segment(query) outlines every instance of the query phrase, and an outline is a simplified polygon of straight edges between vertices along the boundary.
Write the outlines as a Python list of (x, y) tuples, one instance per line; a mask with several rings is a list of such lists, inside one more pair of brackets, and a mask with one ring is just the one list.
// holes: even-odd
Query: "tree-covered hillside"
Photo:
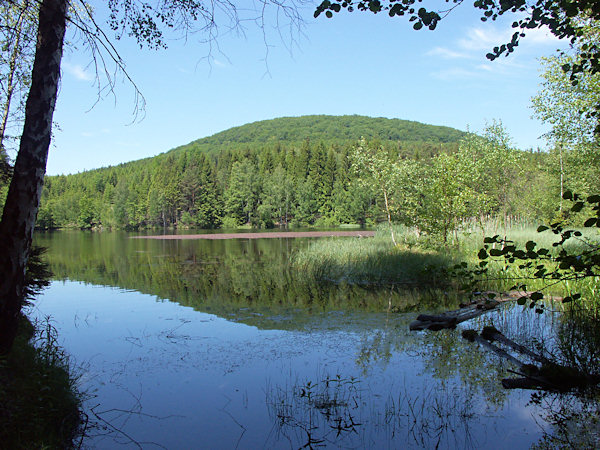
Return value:
[(194, 148), (212, 153), (217, 152), (230, 145), (245, 144), (261, 144), (277, 142), (299, 143), (306, 139), (317, 142), (334, 143), (355, 142), (362, 137), (368, 140), (440, 143), (457, 142), (464, 136), (464, 132), (449, 127), (426, 125), (418, 122), (397, 119), (377, 118), (356, 115), (344, 116), (311, 115), (298, 117), (286, 117), (256, 122), (242, 126), (233, 128), (193, 142), (188, 145)]
[(237, 127), (191, 143), (154, 157), (73, 175), (46, 177), (38, 223), (41, 228), (70, 227), (137, 228), (141, 227), (194, 226), (209, 228), (247, 224), (263, 227), (292, 224), (374, 223), (380, 213), (372, 193), (356, 183), (348, 155), (360, 138), (364, 137), (390, 154), (406, 158), (426, 161), (441, 152), (454, 153), (465, 133), (448, 127), (440, 127), (402, 120), (356, 116), (307, 116), (263, 121)]
[(520, 151), (512, 148), (506, 133), (498, 123), (483, 137), (444, 127), (437, 127), (405, 121), (357, 116), (307, 116), (258, 122), (219, 133), (154, 157), (73, 175), (46, 177), (38, 220), (39, 228), (71, 227), (94, 228), (197, 227), (202, 228), (233, 227), (246, 224), (256, 227), (310, 225), (373, 224), (386, 219), (415, 227), (422, 233), (446, 236), (465, 222), (495, 217), (504, 222), (513, 217), (542, 220), (555, 214), (555, 200), (559, 187), (553, 165), (546, 154)]

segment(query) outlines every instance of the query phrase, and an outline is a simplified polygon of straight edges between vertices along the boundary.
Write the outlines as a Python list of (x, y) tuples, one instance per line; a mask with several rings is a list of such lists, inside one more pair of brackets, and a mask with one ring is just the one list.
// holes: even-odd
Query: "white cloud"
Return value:
[(468, 30), (466, 36), (458, 40), (457, 43), (459, 48), (465, 51), (475, 52), (488, 51), (496, 46), (509, 41), (512, 35), (512, 29), (504, 30), (500, 30), (494, 27), (475, 27)]
[(555, 36), (545, 27), (541, 28), (538, 28), (526, 31), (526, 36), (523, 40), (524, 43), (529, 42), (535, 44), (540, 44), (544, 45), (551, 44), (556, 45), (562, 41)]
[(480, 71), (471, 69), (464, 67), (450, 67), (436, 71), (431, 73), (432, 76), (441, 80), (448, 81), (464, 80), (466, 78), (472, 78), (477, 77), (480, 73)]
[(435, 56), (440, 57), (444, 59), (456, 59), (467, 58), (470, 56), (464, 53), (456, 51), (441, 47), (436, 47), (425, 54), (428, 56)]
[[(489, 25), (481, 28), (481, 26), (469, 28), (464, 36), (458, 39), (451, 48), (445, 47), (437, 47), (428, 52), (429, 55), (439, 56), (446, 59), (461, 58), (480, 58), (497, 46), (510, 42), (514, 33), (516, 30), (512, 28), (500, 28), (496, 26)], [(520, 43), (520, 47), (526, 47), (552, 45), (559, 46), (561, 41), (551, 34), (549, 30), (545, 27), (526, 31), (526, 37), (521, 39)]]
[(80, 65), (66, 62), (62, 64), (65, 71), (73, 76), (77, 79), (81, 81), (91, 81), (93, 78), (91, 74), (84, 68)]
[[(527, 57), (523, 58), (512, 57), (508, 58), (500, 58), (490, 62), (485, 59), (485, 55), (497, 46), (510, 42), (515, 29), (511, 28), (502, 28), (493, 24), (487, 24), (483, 26), (477, 26), (467, 29), (463, 36), (450, 43), (447, 47), (436, 47), (425, 54), (443, 60), (461, 60), (461, 63), (448, 64), (431, 73), (431, 76), (441, 80), (450, 81), (468, 78), (487, 77), (494, 75), (506, 75), (520, 73), (529, 66), (529, 60), (535, 63), (535, 60)], [(561, 42), (546, 29), (535, 29), (526, 31), (526, 37), (521, 40), (520, 46), (517, 50), (518, 55), (522, 53), (526, 55), (531, 53), (531, 51), (523, 53), (528, 47), (538, 53), (540, 46), (560, 46)]]

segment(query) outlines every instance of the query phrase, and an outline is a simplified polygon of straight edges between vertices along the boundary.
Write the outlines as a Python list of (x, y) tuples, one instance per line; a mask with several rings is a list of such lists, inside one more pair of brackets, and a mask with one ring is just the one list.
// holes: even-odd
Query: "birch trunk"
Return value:
[(36, 50), (32, 74), (31, 85), (26, 104), (24, 126), (13, 174), (0, 225), (0, 354), (7, 354), (10, 350), (16, 334), (23, 293), (25, 269), (29, 255), (44, 177), (51, 135), (52, 121), (60, 75), (60, 67), (66, 22), (67, 0), (43, 0), (40, 7)]
[(15, 87), (14, 80), (14, 76), (16, 68), (16, 63), (20, 50), (22, 16), (21, 14), (15, 26), (16, 32), (15, 42), (14, 42), (9, 64), (9, 70), (7, 82), (5, 105), (4, 103), (2, 121), (0, 125), (0, 149), (4, 149), (4, 139), (8, 121), (12, 99)]
[(383, 190), (385, 205), (387, 216), (388, 223), (391, 234), (391, 238), (395, 247), (397, 247), (397, 244), (392, 224), (391, 215), (388, 202), (387, 190), (386, 190), (384, 186)]

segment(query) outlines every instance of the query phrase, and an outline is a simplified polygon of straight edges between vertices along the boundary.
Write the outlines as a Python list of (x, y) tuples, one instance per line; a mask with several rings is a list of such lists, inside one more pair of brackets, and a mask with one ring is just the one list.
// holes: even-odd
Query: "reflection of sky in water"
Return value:
[[(369, 359), (364, 345), (371, 343), (376, 353), (380, 336), (405, 335), (407, 317), (399, 314), (331, 313), (316, 315), (302, 331), (262, 330), (135, 292), (71, 282), (54, 282), (36, 303), (36, 315), (51, 314), (65, 348), (83, 368), (83, 387), (94, 395), (86, 405), (127, 435), (100, 429), (89, 430), (93, 437), (88, 445), (95, 448), (113, 448), (120, 442), (127, 448), (136, 448), (128, 437), (135, 439), (144, 448), (299, 448), (306, 443), (307, 433), (301, 429), (312, 419), (317, 427), (313, 435), (331, 447), (374, 448), (434, 447), (439, 440), (441, 448), (526, 448), (539, 438), (540, 430), (527, 403), (529, 393), (511, 391), (499, 407), (486, 401), (476, 389), (471, 389), (456, 375), (443, 379), (433, 378), (417, 345), (427, 334), (411, 335), (414, 342), (403, 347), (394, 345)], [(322, 419), (327, 408), (308, 408), (306, 398), (293, 394), (309, 380), (314, 383), (339, 374), (344, 381), (356, 377), (345, 408), (360, 425), (340, 434)], [(277, 402), (290, 406), (288, 419), (278, 416)]]

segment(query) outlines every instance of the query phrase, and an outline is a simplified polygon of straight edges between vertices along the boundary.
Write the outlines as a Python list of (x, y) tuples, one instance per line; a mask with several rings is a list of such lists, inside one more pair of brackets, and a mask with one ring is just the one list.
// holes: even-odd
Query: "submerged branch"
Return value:
[[(475, 330), (464, 330), (462, 334), (463, 338), (480, 344), (518, 367), (518, 371), (510, 371), (521, 376), (520, 378), (508, 378), (502, 379), (502, 386), (507, 389), (539, 389), (553, 391), (564, 391), (589, 386), (594, 386), (600, 383), (600, 376), (586, 374), (572, 367), (563, 366), (535, 353), (521, 345), (511, 340), (492, 327), (485, 327), (480, 336)], [(542, 363), (539, 367), (533, 364), (524, 363), (503, 349), (495, 345), (491, 341), (502, 343), (523, 355)]]

